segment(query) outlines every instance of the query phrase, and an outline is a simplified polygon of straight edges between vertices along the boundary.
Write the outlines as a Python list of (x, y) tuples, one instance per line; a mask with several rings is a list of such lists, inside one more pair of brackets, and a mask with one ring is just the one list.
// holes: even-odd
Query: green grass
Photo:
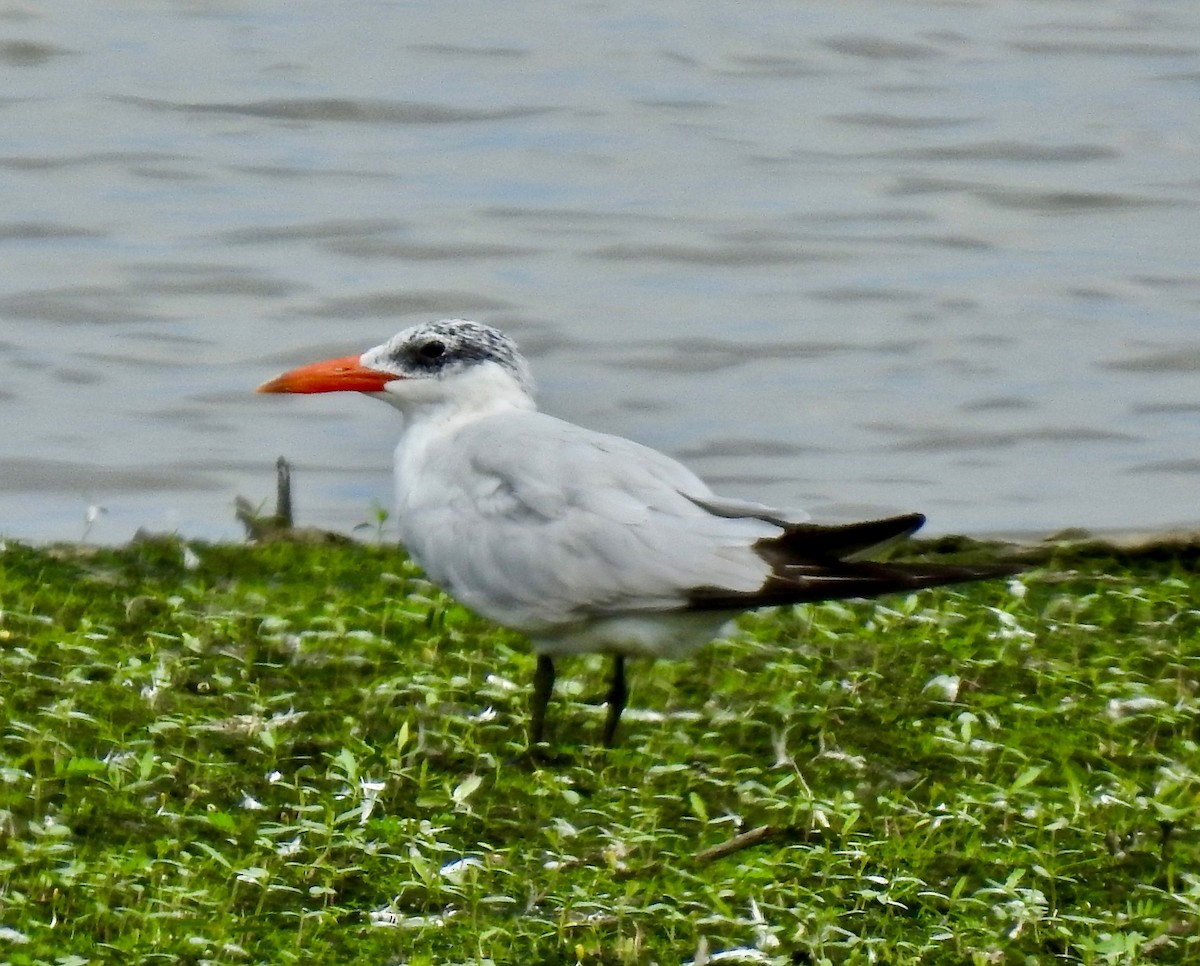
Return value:
[[(36, 549), (10, 542), (0, 555), (0, 963), (356, 964), (750, 962), (793, 963), (1178, 963), (1200, 961), (1200, 614), (1196, 556), (1047, 563), (1011, 587), (1004, 581), (864, 603), (823, 605), (751, 615), (691, 663), (632, 664), (632, 702), (616, 751), (598, 749), (606, 666), (599, 658), (564, 662), (550, 725), (564, 761), (539, 767), (523, 756), (532, 657), (521, 640), (467, 614), (423, 581), (399, 552), (375, 546), (203, 545), (161, 539), (118, 549)], [(708, 851), (752, 829), (759, 841), (721, 855)]]

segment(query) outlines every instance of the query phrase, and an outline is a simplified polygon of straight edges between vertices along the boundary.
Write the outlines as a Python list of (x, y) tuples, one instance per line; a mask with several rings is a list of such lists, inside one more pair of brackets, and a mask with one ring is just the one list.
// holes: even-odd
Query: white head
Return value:
[(409, 413), (428, 408), (463, 410), (503, 408), (533, 408), (533, 383), (529, 368), (512, 338), (491, 327), (462, 318), (420, 324), (401, 332), (383, 344), (356, 356), (332, 359), (292, 370), (258, 387), (261, 393), (310, 393), (340, 391), (356, 391), (374, 395)]

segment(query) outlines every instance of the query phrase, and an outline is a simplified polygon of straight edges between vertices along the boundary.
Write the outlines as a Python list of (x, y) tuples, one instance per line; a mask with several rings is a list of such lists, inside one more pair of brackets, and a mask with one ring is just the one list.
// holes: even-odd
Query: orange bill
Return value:
[(361, 366), (359, 355), (326, 360), (291, 370), (259, 386), (257, 391), (263, 393), (317, 393), (341, 391), (382, 392), (385, 384), (400, 377), (394, 374)]

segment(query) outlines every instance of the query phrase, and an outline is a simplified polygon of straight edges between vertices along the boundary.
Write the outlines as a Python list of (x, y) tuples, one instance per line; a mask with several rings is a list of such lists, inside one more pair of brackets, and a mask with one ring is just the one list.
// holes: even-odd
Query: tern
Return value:
[(558, 657), (598, 651), (613, 658), (602, 743), (612, 746), (627, 699), (626, 658), (685, 658), (711, 639), (737, 613), (761, 607), (878, 595), (1009, 575), (1022, 568), (1002, 563), (971, 565), (869, 562), (861, 557), (912, 533), (926, 521), (919, 512), (851, 524), (820, 525), (758, 503), (716, 495), (697, 475), (669, 456), (631, 440), (590, 430), (537, 411), (530, 368), (512, 338), (492, 327), (458, 318), (415, 325), (359, 355), (331, 359), (291, 370), (258, 387), (264, 393), (362, 392), (392, 404), (405, 418), (394, 458), (396, 509), (400, 543), (431, 580), (476, 613), (530, 637), (537, 657), (529, 736), (532, 748), (542, 743)]

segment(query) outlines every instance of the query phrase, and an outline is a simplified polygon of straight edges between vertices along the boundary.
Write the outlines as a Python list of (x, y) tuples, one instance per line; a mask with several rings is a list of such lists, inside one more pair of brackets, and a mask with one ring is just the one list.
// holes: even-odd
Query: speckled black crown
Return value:
[(417, 325), (399, 333), (385, 347), (383, 355), (402, 370), (423, 372), (436, 377), (453, 370), (488, 361), (494, 362), (509, 371), (526, 391), (532, 394), (534, 388), (531, 373), (514, 340), (499, 330), (483, 324), (463, 319), (447, 319)]

